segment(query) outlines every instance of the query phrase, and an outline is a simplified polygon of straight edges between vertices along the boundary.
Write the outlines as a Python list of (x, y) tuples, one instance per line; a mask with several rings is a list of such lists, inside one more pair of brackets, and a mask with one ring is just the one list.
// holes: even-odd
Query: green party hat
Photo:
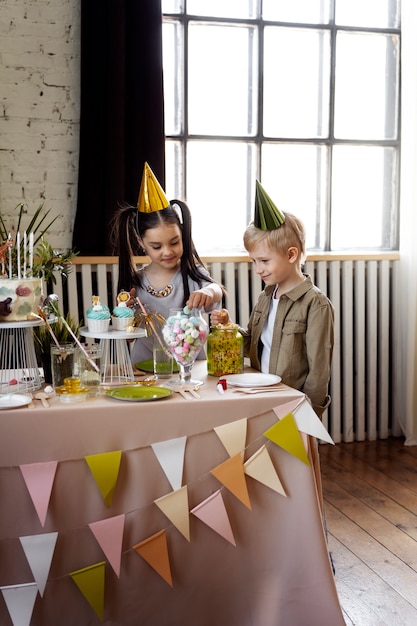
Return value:
[(261, 185), (257, 179), (256, 182), (255, 204), (254, 219), (254, 226), (265, 231), (273, 230), (281, 226), (285, 220), (284, 214), (279, 210)]

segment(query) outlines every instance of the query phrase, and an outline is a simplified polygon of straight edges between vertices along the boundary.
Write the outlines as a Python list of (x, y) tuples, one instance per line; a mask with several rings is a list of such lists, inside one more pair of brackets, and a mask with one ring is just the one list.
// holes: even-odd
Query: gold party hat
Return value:
[(284, 214), (279, 210), (261, 185), (257, 179), (256, 182), (255, 204), (254, 219), (254, 226), (264, 231), (273, 230), (281, 226), (285, 220)]
[(168, 207), (170, 204), (166, 197), (165, 193), (147, 162), (145, 162), (138, 201), (138, 211), (142, 213), (149, 213), (158, 211)]

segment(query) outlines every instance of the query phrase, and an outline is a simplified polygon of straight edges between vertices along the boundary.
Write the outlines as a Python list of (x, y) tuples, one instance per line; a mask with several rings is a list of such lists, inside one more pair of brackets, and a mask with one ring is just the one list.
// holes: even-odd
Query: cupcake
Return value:
[(113, 308), (112, 315), (112, 327), (116, 330), (126, 330), (128, 327), (133, 325), (134, 317), (134, 311), (126, 305), (131, 295), (124, 291), (123, 291), (118, 294), (117, 299), (117, 306)]
[(95, 332), (100, 333), (107, 332), (109, 327), (111, 315), (108, 306), (101, 304), (98, 296), (93, 296), (93, 305), (87, 311), (87, 315), (86, 315), (88, 330), (91, 332)]

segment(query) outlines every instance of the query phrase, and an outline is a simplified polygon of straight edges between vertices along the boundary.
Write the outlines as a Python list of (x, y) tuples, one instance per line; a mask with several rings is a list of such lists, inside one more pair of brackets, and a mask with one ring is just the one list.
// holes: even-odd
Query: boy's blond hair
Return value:
[(249, 224), (244, 233), (243, 239), (245, 248), (249, 253), (259, 244), (264, 241), (270, 249), (283, 254), (291, 247), (296, 247), (299, 252), (300, 265), (304, 263), (306, 254), (305, 251), (305, 229), (301, 220), (292, 214), (288, 213), (284, 213), (285, 217), (285, 221), (280, 227), (267, 231), (262, 230), (256, 227), (253, 222)]

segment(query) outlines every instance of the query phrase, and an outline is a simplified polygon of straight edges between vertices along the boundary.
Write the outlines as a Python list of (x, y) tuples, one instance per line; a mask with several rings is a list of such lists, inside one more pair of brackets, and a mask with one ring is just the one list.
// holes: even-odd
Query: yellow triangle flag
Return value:
[(134, 546), (134, 548), (138, 554), (144, 558), (148, 563), (171, 587), (173, 586), (169, 559), (167, 542), (165, 530), (162, 530)]
[(188, 493), (187, 484), (179, 489), (157, 499), (153, 501), (183, 535), (190, 542), (189, 504), (188, 506)]
[(244, 471), (242, 458), (240, 454), (237, 454), (211, 470), (211, 473), (248, 508), (251, 509), (251, 507)]
[(299, 433), (293, 413), (289, 413), (281, 419), (265, 432), (262, 434), (266, 437), (285, 450), (309, 466), (310, 464), (302, 439)]
[(215, 427), (214, 430), (230, 456), (240, 453), (243, 455), (246, 443), (247, 425), (247, 418), (246, 418), (217, 427)]
[(71, 577), (93, 609), (102, 622), (103, 621), (104, 615), (104, 587), (105, 561), (93, 565), (70, 573)]
[(94, 477), (104, 500), (107, 506), (111, 505), (112, 500), (118, 476), (122, 451), (116, 451), (86, 456), (85, 458)]
[(265, 445), (264, 445), (259, 449), (244, 463), (244, 468), (245, 474), (262, 483), (268, 487), (286, 497), (286, 494)]

